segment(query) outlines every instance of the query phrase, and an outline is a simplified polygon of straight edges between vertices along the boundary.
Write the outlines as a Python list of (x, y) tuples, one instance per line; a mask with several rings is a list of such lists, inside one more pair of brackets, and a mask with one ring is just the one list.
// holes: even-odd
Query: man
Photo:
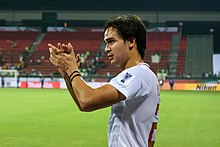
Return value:
[[(118, 74), (115, 78), (111, 79), (109, 83), (97, 88), (93, 88), (86, 84), (86, 83), (81, 76), (78, 69), (80, 61), (79, 55), (75, 55), (73, 46), (69, 43), (67, 45), (58, 43), (56, 48), (53, 44), (48, 44), (50, 52), (50, 60), (58, 69), (65, 80), (69, 91), (73, 99), (81, 111), (91, 111), (110, 106), (113, 108), (112, 109), (109, 121), (108, 134), (108, 147), (144, 147), (153, 146), (154, 143), (158, 117), (157, 113), (160, 99), (160, 94), (158, 81), (154, 73), (150, 70), (149, 65), (143, 62), (144, 55), (146, 47), (146, 28), (140, 18), (134, 15), (128, 15), (126, 16), (116, 16), (108, 20), (106, 23), (104, 31), (105, 51), (112, 65), (116, 65), (122, 69), (122, 72)], [(66, 49), (70, 50), (70, 54), (64, 53)]]
[(173, 90), (174, 84), (174, 80), (172, 79), (169, 80), (170, 90)]

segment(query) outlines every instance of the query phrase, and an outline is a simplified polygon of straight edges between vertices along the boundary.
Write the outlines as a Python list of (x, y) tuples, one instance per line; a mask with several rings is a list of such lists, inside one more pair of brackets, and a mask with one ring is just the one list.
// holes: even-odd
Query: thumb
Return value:
[(77, 54), (76, 57), (76, 62), (78, 69), (80, 66), (81, 61), (80, 54)]
[(81, 62), (80, 54), (77, 54), (76, 57), (77, 62)]
[(70, 44), (69, 42), (67, 46), (70, 50), (71, 55), (73, 52), (75, 55), (74, 50), (74, 49), (71, 43)]

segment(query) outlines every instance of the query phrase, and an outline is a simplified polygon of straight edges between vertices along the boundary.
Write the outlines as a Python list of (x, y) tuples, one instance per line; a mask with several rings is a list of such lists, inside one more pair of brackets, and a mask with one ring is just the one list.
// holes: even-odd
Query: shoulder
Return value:
[(149, 71), (150, 71), (148, 66), (144, 66), (140, 65), (142, 66), (134, 66), (127, 69), (126, 69), (120, 73), (114, 78), (109, 82), (112, 82), (110, 83), (115, 82), (121, 85), (126, 86), (130, 84), (130, 83), (134, 81), (138, 82), (140, 80), (146, 79), (146, 78), (151, 76), (148, 75)]

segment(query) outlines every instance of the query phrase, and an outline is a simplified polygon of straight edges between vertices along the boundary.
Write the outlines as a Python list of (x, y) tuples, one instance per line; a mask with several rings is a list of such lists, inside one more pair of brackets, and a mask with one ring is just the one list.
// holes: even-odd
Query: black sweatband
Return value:
[(70, 75), (69, 77), (71, 80), (71, 76), (75, 73), (79, 73), (80, 75), (79, 71), (75, 70), (77, 71), (73, 71)]
[(75, 74), (70, 80), (71, 84), (72, 82), (72, 81), (75, 77), (80, 76), (81, 78), (81, 74), (79, 73), (77, 74)]

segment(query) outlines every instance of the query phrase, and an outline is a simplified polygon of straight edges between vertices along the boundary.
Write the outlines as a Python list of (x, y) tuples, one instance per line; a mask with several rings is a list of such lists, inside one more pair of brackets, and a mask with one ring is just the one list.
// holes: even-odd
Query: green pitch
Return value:
[[(55, 89), (0, 89), (0, 146), (3, 147), (82, 147), (107, 147), (107, 124), (110, 111), (110, 108), (88, 113), (80, 112), (72, 100), (67, 90)], [(185, 91), (162, 91), (161, 96), (160, 117), (158, 125), (157, 139), (155, 147), (218, 147), (220, 143), (220, 92), (207, 92)]]

